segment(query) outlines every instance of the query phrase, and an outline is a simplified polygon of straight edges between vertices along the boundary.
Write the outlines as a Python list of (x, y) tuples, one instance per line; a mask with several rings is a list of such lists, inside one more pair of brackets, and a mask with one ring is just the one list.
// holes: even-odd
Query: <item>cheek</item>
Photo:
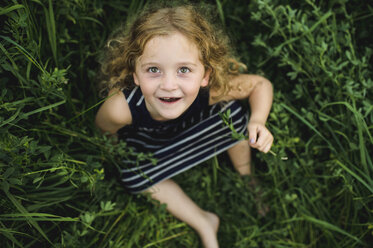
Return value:
[(191, 82), (183, 84), (183, 89), (184, 93), (189, 95), (192, 96), (196, 96), (198, 93), (200, 89), (200, 85), (197, 81), (197, 83), (189, 83)]
[(154, 91), (150, 85), (146, 84), (140, 84), (140, 87), (142, 92), (144, 96), (149, 95), (153, 92), (154, 92)]
[(155, 80), (143, 78), (138, 78), (139, 80), (139, 85), (144, 96), (153, 95), (157, 88), (157, 83), (153, 81)]

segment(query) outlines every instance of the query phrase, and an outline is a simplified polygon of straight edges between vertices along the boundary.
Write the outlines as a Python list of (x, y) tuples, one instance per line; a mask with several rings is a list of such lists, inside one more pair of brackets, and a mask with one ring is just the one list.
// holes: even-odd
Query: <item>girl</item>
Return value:
[[(156, 166), (147, 161), (124, 161), (127, 167), (121, 170), (121, 179), (126, 188), (132, 193), (150, 193), (152, 198), (166, 204), (169, 212), (195, 229), (205, 247), (218, 247), (217, 234), (220, 219), (215, 214), (201, 209), (170, 178), (222, 152), (227, 150), (235, 169), (242, 175), (250, 175), (250, 146), (266, 153), (270, 150), (273, 140), (272, 136), (265, 126), (272, 102), (272, 87), (270, 82), (262, 76), (242, 74), (237, 71), (244, 66), (235, 60), (229, 52), (227, 38), (217, 31), (191, 6), (179, 6), (149, 10), (139, 16), (129, 28), (127, 32), (120, 34), (108, 43), (109, 48), (102, 69), (107, 78), (104, 82), (104, 86), (110, 96), (99, 109), (96, 118), (96, 124), (103, 132), (117, 135), (119, 139), (123, 139), (137, 152), (152, 153), (157, 160)], [(232, 138), (231, 130), (222, 123), (221, 114), (229, 110), (234, 129), (241, 133), (249, 135), (249, 140), (237, 140)], [(249, 121), (245, 110), (240, 105), (239, 99), (249, 99), (251, 114)]]

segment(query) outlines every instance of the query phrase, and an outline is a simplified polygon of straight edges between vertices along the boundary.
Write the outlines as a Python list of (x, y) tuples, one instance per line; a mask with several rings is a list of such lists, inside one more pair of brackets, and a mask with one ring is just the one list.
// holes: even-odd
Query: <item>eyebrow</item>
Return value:
[[(197, 67), (197, 64), (196, 64), (192, 62), (180, 62), (176, 64), (179, 66), (188, 66)], [(141, 64), (141, 66), (142, 68), (152, 66), (159, 66), (160, 64), (156, 62), (146, 62), (148, 63)]]

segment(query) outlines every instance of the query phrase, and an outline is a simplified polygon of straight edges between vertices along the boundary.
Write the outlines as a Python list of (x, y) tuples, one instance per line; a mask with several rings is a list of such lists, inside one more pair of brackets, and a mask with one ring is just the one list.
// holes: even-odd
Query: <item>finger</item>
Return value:
[(258, 149), (263, 146), (266, 140), (266, 138), (262, 131), (261, 131), (256, 135), (258, 135), (256, 143), (256, 145)]
[(250, 146), (255, 147), (257, 140), (257, 130), (256, 126), (250, 126), (248, 127), (249, 135), (249, 142)]
[(270, 137), (269, 135), (268, 140), (266, 144), (264, 150), (263, 148), (263, 152), (267, 153), (268, 152), (269, 152), (272, 146), (273, 142), (274, 139), (272, 135), (270, 133)]
[(257, 132), (257, 140), (256, 144), (258, 148), (261, 147), (263, 147), (269, 142), (270, 138), (271, 135), (267, 129), (263, 128), (259, 128)]
[(268, 143), (270, 144), (267, 144), (265, 148), (263, 150), (264, 153), (268, 153), (269, 152), (272, 145), (272, 143)]
[[(271, 133), (266, 129), (262, 130), (260, 130), (259, 135), (258, 141), (257, 141), (256, 145), (258, 150), (262, 152), (268, 151), (266, 152), (268, 152), (271, 146), (273, 141), (273, 137)], [(269, 147), (268, 149), (266, 148)]]

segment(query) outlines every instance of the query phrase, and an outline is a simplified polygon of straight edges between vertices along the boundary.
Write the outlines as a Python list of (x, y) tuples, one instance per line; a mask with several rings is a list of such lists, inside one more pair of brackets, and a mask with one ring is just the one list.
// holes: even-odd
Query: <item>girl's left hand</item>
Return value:
[(270, 149), (272, 145), (274, 139), (273, 136), (270, 131), (266, 128), (264, 124), (258, 122), (252, 121), (250, 121), (248, 125), (249, 138), (249, 142), (250, 146), (257, 149), (262, 152), (267, 153)]

